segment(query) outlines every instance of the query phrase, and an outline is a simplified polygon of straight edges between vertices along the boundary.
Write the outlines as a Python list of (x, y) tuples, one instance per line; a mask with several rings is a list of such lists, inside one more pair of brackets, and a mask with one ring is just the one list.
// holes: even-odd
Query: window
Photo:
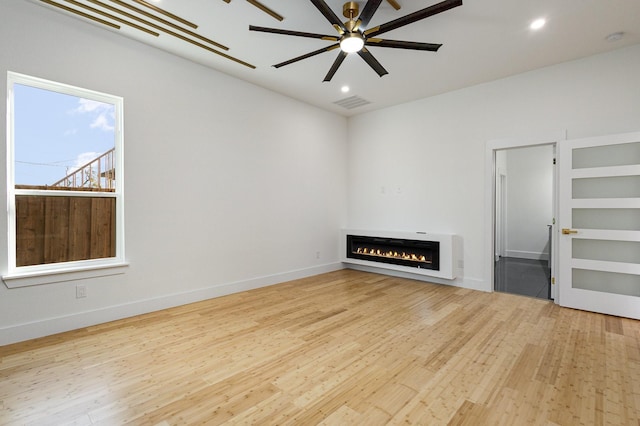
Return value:
[(10, 72), (8, 78), (9, 111), (8, 115), (7, 160), (9, 253), (7, 278), (14, 276), (66, 272), (121, 265), (124, 261), (123, 186), (122, 148), (123, 102), (122, 98)]

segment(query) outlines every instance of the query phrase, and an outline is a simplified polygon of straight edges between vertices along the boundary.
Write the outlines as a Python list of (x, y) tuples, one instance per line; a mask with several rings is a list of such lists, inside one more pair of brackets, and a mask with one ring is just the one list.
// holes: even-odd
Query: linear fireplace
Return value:
[(373, 268), (377, 273), (386, 270), (393, 270), (418, 275), (441, 278), (450, 280), (455, 279), (458, 268), (454, 268), (458, 263), (456, 255), (460, 247), (458, 237), (452, 234), (436, 234), (423, 232), (382, 231), (355, 229), (342, 229), (341, 234), (341, 261), (353, 268)]
[(435, 270), (439, 270), (439, 247), (440, 243), (436, 241), (426, 241), (395, 238), (375, 237), (351, 235), (347, 235), (347, 245), (346, 252), (347, 258), (359, 259), (398, 265)]

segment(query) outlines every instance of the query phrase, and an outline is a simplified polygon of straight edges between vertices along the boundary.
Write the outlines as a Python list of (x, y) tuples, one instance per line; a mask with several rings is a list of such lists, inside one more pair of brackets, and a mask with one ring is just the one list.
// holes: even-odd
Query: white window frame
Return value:
[[(1, 277), (9, 288), (19, 287), (123, 273), (126, 266), (124, 248), (124, 193), (123, 118), (124, 114), (122, 97), (107, 94), (9, 71), (7, 77), (7, 183), (8, 252), (7, 272)], [(113, 104), (115, 109), (114, 131), (115, 143), (115, 172), (116, 181), (115, 192), (59, 191), (15, 189), (15, 177), (14, 88), (15, 84), (24, 85), (106, 103)], [(116, 198), (116, 244), (115, 257), (24, 266), (16, 266), (16, 195), (31, 195), (89, 197), (101, 197)]]

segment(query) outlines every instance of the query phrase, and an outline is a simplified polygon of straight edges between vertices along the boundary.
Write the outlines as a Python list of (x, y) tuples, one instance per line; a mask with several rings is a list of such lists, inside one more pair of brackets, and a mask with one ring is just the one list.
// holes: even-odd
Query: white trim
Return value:
[[(485, 148), (485, 202), (484, 221), (485, 237), (484, 250), (485, 278), (484, 282), (487, 287), (486, 291), (493, 291), (494, 279), (494, 262), (495, 208), (495, 152), (500, 149), (517, 148), (532, 146), (556, 144), (566, 139), (566, 130), (543, 133), (538, 136), (516, 139), (498, 139), (487, 141)], [(557, 278), (557, 262), (552, 261), (552, 276)], [(552, 288), (552, 293), (551, 297), (557, 302), (558, 298), (554, 291), (559, 286), (555, 285)], [(557, 205), (554, 209), (553, 215), (557, 218)], [(557, 179), (556, 179), (554, 191), (557, 195)], [(553, 225), (555, 230), (557, 225)], [(558, 259), (555, 255), (553, 259)]]
[(612, 240), (623, 241), (640, 242), (640, 231), (614, 230), (606, 230), (584, 229), (579, 229), (577, 234), (574, 234), (571, 238), (578, 239)]
[(622, 133), (609, 135), (605, 135), (593, 137), (586, 137), (578, 139), (572, 139), (571, 141), (573, 149), (587, 148), (606, 145), (619, 145), (640, 142), (640, 132), (629, 132), (627, 133)]
[(8, 80), (12, 82), (46, 90), (74, 96), (86, 98), (88, 96), (90, 96), (92, 100), (95, 100), (106, 103), (113, 103), (114, 98), (122, 98), (117, 96), (93, 90), (70, 85), (28, 75), (9, 71), (7, 71)]
[[(104, 262), (97, 264), (91, 264), (91, 261), (84, 261), (84, 266), (70, 267), (68, 263), (60, 264), (66, 267), (56, 270), (25, 272), (2, 276), (2, 279), (7, 287), (11, 289), (30, 286), (87, 279), (99, 277), (124, 274), (129, 265), (126, 263), (115, 262), (112, 264), (104, 264)], [(79, 265), (82, 262), (74, 262)]]
[(64, 197), (95, 197), (97, 196), (103, 198), (117, 198), (117, 193), (113, 192), (101, 191), (81, 191), (59, 190), (40, 190), (18, 189), (14, 189), (14, 195), (24, 195), (45, 196), (49, 196), (53, 197), (57, 196)]
[(594, 260), (573, 258), (571, 261), (571, 268), (578, 269), (618, 273), (636, 275), (640, 275), (640, 264), (608, 261), (598, 261)]
[(7, 232), (7, 242), (8, 246), (7, 259), (7, 266), (10, 270), (15, 267), (16, 262), (15, 213), (15, 172), (14, 133), (15, 133), (13, 116), (14, 106), (13, 81), (12, 77), (13, 73), (7, 71), (7, 82), (6, 121), (7, 125), (6, 134), (6, 172), (7, 194), (6, 204), (7, 208), (7, 219), (8, 223)]
[(0, 328), (0, 346), (99, 324), (200, 301), (267, 286), (343, 269), (344, 267), (341, 262), (336, 262), (298, 270), (213, 286), (191, 291), (171, 294), (149, 299), (83, 312), (53, 318), (49, 318), (28, 323), (18, 324)]
[(508, 238), (507, 226), (508, 220), (507, 201), (508, 203), (507, 188), (508, 177), (504, 170), (498, 169), (496, 176), (496, 190), (500, 192), (500, 194), (496, 193), (496, 218), (495, 222), (496, 228), (496, 236), (498, 240), (494, 242), (496, 253), (495, 259), (506, 256), (506, 250)]
[[(7, 206), (8, 233), (7, 270), (2, 278), (9, 288), (43, 284), (76, 279), (71, 272), (80, 271), (84, 275), (95, 276), (112, 275), (104, 271), (126, 265), (125, 259), (124, 196), (124, 101), (121, 97), (8, 71), (7, 76)], [(15, 189), (14, 104), (14, 84), (27, 86), (111, 104), (115, 110), (114, 130), (116, 187), (114, 192), (84, 191), (71, 191)], [(24, 266), (16, 266), (16, 231), (15, 195), (31, 195), (116, 198), (116, 249), (114, 257), (99, 259)]]
[(628, 165), (624, 166), (612, 166), (592, 168), (573, 169), (570, 171), (572, 179), (607, 177), (635, 176), (640, 175), (640, 165)]

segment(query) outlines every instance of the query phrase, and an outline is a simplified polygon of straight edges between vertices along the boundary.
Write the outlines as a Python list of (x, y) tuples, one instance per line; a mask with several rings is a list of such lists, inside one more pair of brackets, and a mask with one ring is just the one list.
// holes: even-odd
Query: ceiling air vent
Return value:
[(357, 96), (350, 96), (352, 97), (345, 98), (334, 102), (334, 104), (341, 106), (347, 109), (352, 109), (366, 105), (371, 103), (371, 102)]

